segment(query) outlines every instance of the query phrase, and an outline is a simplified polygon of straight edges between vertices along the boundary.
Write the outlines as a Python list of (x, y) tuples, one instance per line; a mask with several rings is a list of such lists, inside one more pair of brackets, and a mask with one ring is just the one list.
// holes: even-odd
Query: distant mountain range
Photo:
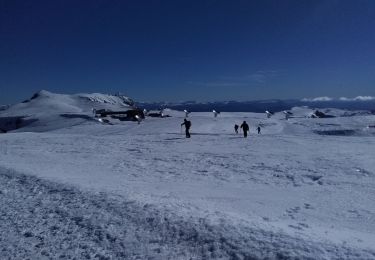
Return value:
[(360, 99), (354, 99), (348, 100), (341, 99), (335, 100), (331, 99), (329, 100), (325, 99), (321, 100), (317, 99), (311, 100), (306, 99), (300, 100), (283, 100), (273, 99), (271, 100), (249, 101), (233, 101), (211, 102), (206, 102), (204, 103), (192, 101), (180, 102), (175, 103), (171, 102), (140, 102), (136, 103), (137, 106), (149, 110), (153, 110), (167, 108), (178, 110), (183, 110), (185, 109), (192, 112), (197, 112), (212, 111), (214, 108), (216, 111), (227, 112), (263, 112), (266, 110), (273, 112), (277, 112), (290, 109), (296, 107), (307, 106), (311, 108), (334, 108), (352, 110), (366, 110), (375, 113), (375, 99), (364, 100)]
[[(278, 112), (286, 110), (289, 110), (294, 107), (299, 107), (306, 106), (313, 109), (324, 108), (333, 108), (351, 110), (365, 110), (370, 111), (375, 114), (375, 97), (367, 96), (359, 96), (355, 98), (343, 98), (335, 99), (327, 97), (321, 97), (310, 99), (305, 98), (300, 100), (296, 99), (283, 100), (277, 99), (246, 101), (228, 101), (206, 102), (187, 101), (181, 102), (135, 102), (128, 97), (115, 95), (91, 94), (77, 94), (77, 96), (81, 96), (82, 99), (96, 103), (110, 104), (114, 102), (120, 103), (123, 102), (123, 105), (135, 105), (140, 108), (150, 110), (158, 110), (164, 108), (168, 108), (181, 111), (185, 109), (192, 112), (204, 112), (214, 110), (224, 112), (265, 112), (265, 110), (273, 112)], [(53, 93), (44, 90), (37, 93), (30, 99), (23, 102), (24, 103), (39, 97), (40, 96), (52, 95)], [(6, 110), (13, 106), (7, 105), (0, 105), (0, 111)]]

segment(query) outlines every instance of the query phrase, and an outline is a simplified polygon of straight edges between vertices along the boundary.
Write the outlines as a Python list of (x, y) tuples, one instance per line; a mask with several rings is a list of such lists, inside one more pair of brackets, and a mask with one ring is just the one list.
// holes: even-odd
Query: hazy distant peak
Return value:
[(303, 98), (302, 101), (309, 102), (316, 102), (327, 101), (331, 101), (334, 99), (326, 96), (321, 96), (323, 97), (309, 98)]
[(370, 101), (375, 100), (375, 97), (371, 96), (358, 96), (354, 98), (340, 97), (339, 100), (342, 101)]
[(300, 101), (307, 102), (316, 102), (335, 101), (371, 101), (375, 100), (375, 97), (371, 96), (358, 96), (353, 98), (341, 97), (337, 99), (326, 96), (321, 96), (323, 97), (309, 98), (304, 98)]

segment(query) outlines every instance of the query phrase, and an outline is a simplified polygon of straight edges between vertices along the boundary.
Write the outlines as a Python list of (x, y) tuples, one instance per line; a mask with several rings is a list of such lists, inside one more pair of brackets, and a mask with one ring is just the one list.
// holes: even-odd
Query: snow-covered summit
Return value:
[(11, 106), (5, 110), (0, 111), (0, 125), (7, 130), (22, 128), (25, 132), (26, 130), (37, 131), (43, 131), (66, 127), (90, 121), (92, 121), (92, 113), (93, 109), (123, 110), (132, 109), (134, 105), (133, 100), (128, 97), (120, 95), (110, 95), (97, 93), (87, 94), (57, 94), (45, 90), (41, 90), (33, 95), (31, 98), (22, 102)]
[(94, 108), (99, 109), (105, 108), (110, 109), (117, 109), (134, 106), (134, 101), (128, 97), (120, 95), (115, 95), (96, 93), (86, 94), (88, 93), (74, 94), (70, 95), (64, 94), (58, 94), (50, 92), (45, 90), (41, 90), (33, 95), (29, 100), (22, 102), (22, 104), (26, 104), (30, 103), (32, 107), (39, 106), (43, 106), (47, 105), (56, 104), (55, 108), (59, 107), (63, 109), (68, 109), (64, 112), (70, 112), (66, 105), (77, 107), (71, 111), (74, 112), (74, 110), (83, 111), (90, 111)]

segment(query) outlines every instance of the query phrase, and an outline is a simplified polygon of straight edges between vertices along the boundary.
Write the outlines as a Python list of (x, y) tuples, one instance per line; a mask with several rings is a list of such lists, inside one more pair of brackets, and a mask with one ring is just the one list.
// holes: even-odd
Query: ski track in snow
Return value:
[[(1, 254), (6, 259), (75, 259), (316, 259), (375, 259), (374, 239), (375, 221), (375, 184), (374, 139), (368, 136), (329, 136), (313, 134), (314, 127), (326, 131), (343, 123), (354, 127), (370, 118), (315, 120), (300, 119), (287, 122), (272, 118), (263, 124), (262, 135), (251, 134), (247, 140), (232, 133), (231, 125), (244, 119), (244, 115), (222, 114), (223, 118), (212, 119), (203, 114), (192, 119), (193, 123), (192, 139), (185, 139), (179, 128), (180, 118), (147, 120), (140, 125), (129, 122), (113, 126), (84, 123), (72, 127), (44, 133), (13, 133), (0, 135), (0, 146)], [(260, 121), (260, 115), (246, 118), (252, 128)]]

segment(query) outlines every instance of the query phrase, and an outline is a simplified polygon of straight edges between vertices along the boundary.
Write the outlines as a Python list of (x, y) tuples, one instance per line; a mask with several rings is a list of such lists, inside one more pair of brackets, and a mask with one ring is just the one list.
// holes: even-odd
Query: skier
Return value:
[(238, 134), (238, 129), (239, 127), (236, 123), (234, 126), (235, 133)]
[(135, 119), (137, 120), (138, 124), (140, 124), (142, 120), (142, 119), (139, 115), (135, 115)]
[(241, 128), (243, 129), (244, 137), (245, 139), (247, 137), (247, 133), (249, 130), (249, 125), (245, 122), (247, 121), (243, 121), (243, 122), (240, 127)]
[(184, 109), (185, 114), (185, 118), (187, 118), (190, 113), (189, 111), (185, 110)]
[(190, 134), (189, 131), (191, 126), (191, 122), (189, 121), (185, 118), (183, 123), (181, 124), (181, 128), (184, 124), (185, 128), (186, 138), (190, 138)]
[(261, 129), (259, 125), (257, 128), (258, 134), (260, 134), (261, 133)]

